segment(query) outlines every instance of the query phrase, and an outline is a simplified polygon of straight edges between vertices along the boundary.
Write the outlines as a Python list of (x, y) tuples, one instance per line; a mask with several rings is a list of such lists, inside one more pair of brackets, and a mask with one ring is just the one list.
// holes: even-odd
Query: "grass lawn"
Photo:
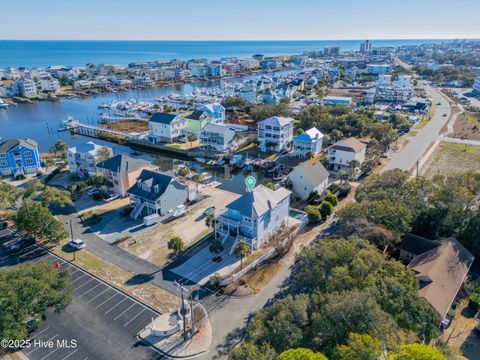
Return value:
[[(423, 128), (428, 124), (431, 119), (430, 116), (427, 116), (426, 118), (416, 124), (412, 129), (419, 130)], [(412, 130), (408, 133), (410, 134), (412, 131)]]
[(176, 149), (180, 149), (183, 147), (179, 144), (174, 143), (171, 143), (163, 145), (168, 148)]
[(450, 142), (441, 142), (433, 155), (426, 165), (423, 173), (427, 178), (431, 178), (436, 175), (447, 175), (453, 173), (459, 173), (471, 171), (480, 172), (480, 147)]
[[(122, 290), (139, 299), (162, 312), (170, 311), (178, 306), (179, 302), (178, 298), (164, 290), (159, 288), (154, 285), (147, 282), (137, 283), (132, 283), (133, 274), (120, 268), (113, 264), (106, 261), (90, 252), (86, 248), (76, 252), (76, 258), (74, 264), (97, 276), (106, 282)], [(62, 257), (68, 261), (73, 259), (73, 255), (70, 248), (67, 244), (68, 239), (58, 246), (52, 249), (54, 253)]]

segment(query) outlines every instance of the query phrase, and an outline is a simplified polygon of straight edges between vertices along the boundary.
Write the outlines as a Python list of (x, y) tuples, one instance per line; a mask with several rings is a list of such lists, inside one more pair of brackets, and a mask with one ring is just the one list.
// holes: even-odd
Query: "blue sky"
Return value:
[(440, 38), (480, 38), (480, 0), (303, 0), (90, 0), (27, 0), (3, 1), (0, 7), (0, 39), (77, 39), (148, 40), (272, 40), (375, 39)]

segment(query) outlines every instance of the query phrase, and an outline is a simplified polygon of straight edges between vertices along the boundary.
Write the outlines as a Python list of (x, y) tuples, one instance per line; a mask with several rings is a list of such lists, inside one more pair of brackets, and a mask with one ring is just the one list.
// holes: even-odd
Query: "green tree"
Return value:
[(16, 205), (17, 200), (21, 197), (21, 191), (16, 188), (16, 187), (1, 180), (0, 181), (0, 209), (4, 209), (11, 208), (15, 207)]
[(251, 359), (260, 360), (276, 360), (277, 356), (276, 352), (268, 344), (264, 344), (257, 347), (256, 345), (247, 342), (243, 342), (237, 347), (231, 350), (228, 357), (231, 360), (253, 360)]
[(341, 345), (337, 346), (337, 355), (339, 360), (378, 360), (382, 352), (382, 342), (379, 340), (367, 334), (359, 334), (351, 333), (349, 336), (348, 343), (345, 345)]
[(322, 218), (321, 214), (318, 208), (319, 207), (311, 206), (306, 209), (306, 211), (309, 223), (312, 224), (316, 224), (320, 222)]
[(172, 250), (177, 254), (184, 250), (185, 245), (183, 240), (180, 237), (176, 236), (174, 237), (172, 237), (168, 242), (168, 249)]
[(62, 140), (58, 140), (51, 146), (50, 147), (50, 152), (54, 154), (56, 156), (58, 156), (58, 154), (63, 155), (68, 149), (69, 148), (67, 144)]
[(69, 191), (61, 190), (51, 186), (46, 186), (44, 190), (41, 195), (41, 199), (42, 205), (46, 207), (55, 206), (62, 207), (69, 206), (73, 206), (73, 202), (71, 198), (71, 195)]
[(197, 137), (193, 134), (188, 134), (187, 138), (190, 143), (190, 147), (192, 147), (192, 143), (197, 140)]
[(51, 213), (48, 209), (40, 204), (27, 199), (18, 211), (16, 215), (16, 222), (18, 229), (24, 231), (38, 240), (48, 243), (57, 244), (62, 240), (68, 237), (68, 233), (64, 227)]
[(90, 186), (94, 186), (97, 190), (100, 190), (102, 186), (106, 185), (107, 181), (107, 180), (103, 175), (99, 174), (94, 174), (96, 175), (91, 176), (87, 181)]
[(329, 203), (333, 206), (336, 206), (338, 204), (338, 200), (337, 196), (332, 193), (328, 193), (325, 197), (324, 201)]
[(325, 219), (333, 213), (333, 205), (329, 202), (323, 201), (320, 206), (319, 211), (322, 217), (322, 219)]
[(32, 321), (39, 323), (44, 320), (48, 309), (53, 309), (57, 312), (63, 311), (71, 301), (71, 293), (70, 276), (68, 270), (62, 270), (54, 269), (50, 262), (42, 262), (38, 264), (23, 264), (10, 269), (0, 269), (0, 337), (3, 339), (26, 339), (28, 336), (28, 331), (27, 322)]
[(205, 223), (208, 228), (212, 228), (213, 230), (215, 239), (217, 238), (216, 227), (216, 218), (214, 213), (210, 213), (205, 219)]
[(397, 353), (391, 354), (391, 359), (394, 360), (448, 360), (441, 352), (434, 348), (430, 347), (426, 345), (413, 344), (403, 346), (401, 350)]
[(238, 242), (233, 250), (233, 255), (240, 259), (241, 261), (241, 269), (243, 269), (243, 259), (251, 254), (251, 248), (245, 240), (240, 240)]
[(305, 348), (298, 348), (296, 349), (292, 349), (285, 351), (279, 355), (278, 360), (328, 360), (328, 358), (324, 355), (322, 353), (314, 352), (312, 350)]
[(210, 253), (219, 254), (224, 250), (224, 247), (221, 241), (216, 239), (210, 244), (209, 249)]
[(105, 146), (102, 146), (101, 148), (97, 150), (96, 157), (98, 162), (101, 162), (106, 160), (112, 157), (112, 151), (109, 147)]

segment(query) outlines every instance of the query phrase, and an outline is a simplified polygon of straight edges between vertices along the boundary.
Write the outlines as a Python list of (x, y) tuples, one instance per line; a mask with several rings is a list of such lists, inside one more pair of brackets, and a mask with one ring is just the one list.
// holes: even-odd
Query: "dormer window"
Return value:
[(154, 185), (154, 192), (157, 193), (159, 192), (159, 185)]
[(137, 181), (137, 186), (140, 187), (142, 186), (142, 182), (139, 178)]

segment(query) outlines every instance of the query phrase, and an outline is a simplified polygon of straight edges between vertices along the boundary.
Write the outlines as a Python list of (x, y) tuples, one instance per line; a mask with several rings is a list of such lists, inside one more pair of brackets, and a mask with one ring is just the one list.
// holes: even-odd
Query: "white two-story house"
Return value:
[(294, 120), (291, 118), (273, 116), (258, 122), (258, 131), (257, 133), (260, 152), (279, 152), (286, 149), (288, 145), (293, 139)]
[(321, 152), (322, 149), (324, 134), (314, 127), (294, 137), (293, 142), (293, 149), (292, 151), (293, 155), (300, 157), (304, 157), (308, 154), (316, 155)]
[(160, 113), (155, 113), (149, 121), (150, 132), (149, 137), (150, 141), (154, 143), (170, 143), (185, 133), (187, 124), (187, 120), (178, 114)]
[(333, 170), (341, 170), (350, 172), (357, 170), (351, 167), (352, 161), (357, 161), (360, 166), (365, 160), (366, 149), (367, 145), (361, 142), (355, 138), (351, 137), (339, 141), (329, 147), (328, 152), (328, 161), (331, 166)]
[(235, 136), (235, 130), (226, 125), (208, 124), (203, 128), (200, 136), (201, 144), (207, 148), (215, 150), (221, 152), (225, 152), (235, 148), (237, 144)]
[(290, 198), (291, 192), (284, 188), (273, 190), (262, 185), (259, 185), (251, 191), (246, 192), (239, 198), (226, 206), (226, 211), (217, 217), (217, 235), (221, 238), (223, 242), (230, 238), (234, 239), (232, 249), (239, 239), (246, 240), (253, 250), (259, 249), (264, 244), (268, 242), (272, 236), (276, 234), (288, 225)]
[(90, 141), (82, 144), (77, 145), (68, 149), (66, 154), (70, 173), (76, 174), (82, 178), (90, 177), (97, 173), (96, 164), (101, 161), (114, 155), (112, 149), (106, 146), (102, 146)]

